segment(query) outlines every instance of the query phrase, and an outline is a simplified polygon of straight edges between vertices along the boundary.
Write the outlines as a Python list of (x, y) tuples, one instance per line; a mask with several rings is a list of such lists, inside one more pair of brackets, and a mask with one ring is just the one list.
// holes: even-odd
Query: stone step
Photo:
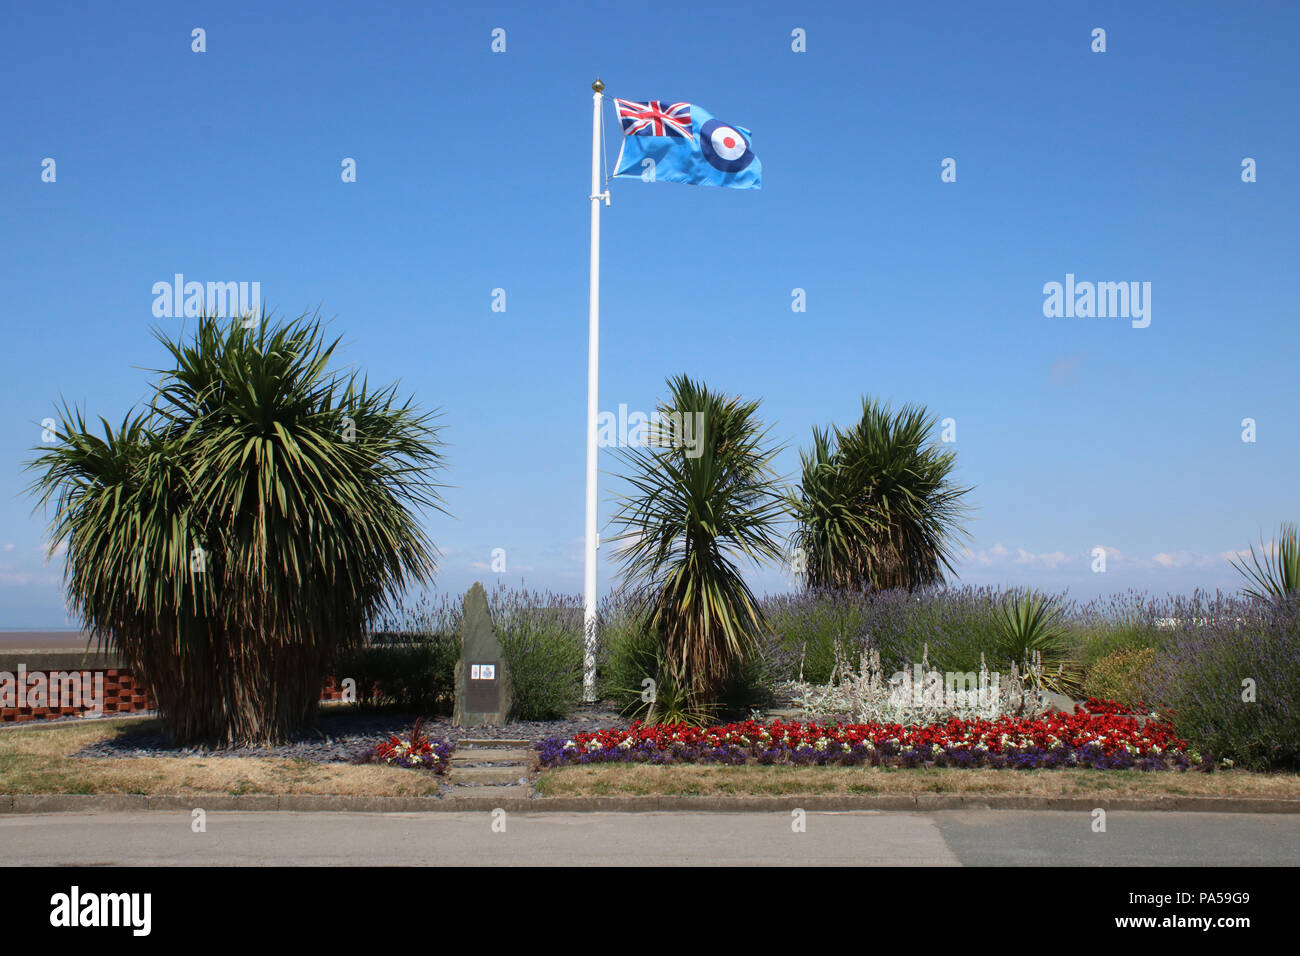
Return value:
[(530, 749), (510, 749), (478, 748), (472, 749), (458, 748), (452, 755), (451, 760), (452, 764), (481, 764), (504, 765), (513, 764), (530, 765), (537, 761), (538, 752)]
[(501, 738), (497, 739), (489, 738), (480, 739), (476, 738), (461, 738), (458, 745), (465, 747), (500, 748), (530, 748), (533, 742), (528, 739)]
[(764, 717), (768, 720), (780, 720), (783, 722), (787, 722), (798, 719), (800, 713), (797, 709), (791, 708), (782, 708), (778, 709), (771, 709), (764, 712)]
[(521, 766), (485, 767), (471, 767), (453, 766), (448, 775), (448, 782), (454, 786), (475, 786), (513, 784), (528, 776), (529, 768)]

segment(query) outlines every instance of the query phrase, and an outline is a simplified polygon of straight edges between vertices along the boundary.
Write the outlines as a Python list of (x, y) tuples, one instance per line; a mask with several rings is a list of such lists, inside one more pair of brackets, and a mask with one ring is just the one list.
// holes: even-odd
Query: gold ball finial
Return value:
[(598, 77), (592, 85), (592, 89), (597, 93), (601, 93), (605, 88), (605, 86), (601, 80)]

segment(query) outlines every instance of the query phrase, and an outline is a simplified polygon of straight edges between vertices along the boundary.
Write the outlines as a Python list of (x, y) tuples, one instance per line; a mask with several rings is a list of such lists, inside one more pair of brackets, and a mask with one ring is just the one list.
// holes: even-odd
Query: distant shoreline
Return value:
[(49, 628), (45, 629), (29, 628), (27, 629), (0, 629), (0, 648), (12, 649), (17, 648), (73, 648), (84, 651), (92, 639), (87, 632), (73, 628)]

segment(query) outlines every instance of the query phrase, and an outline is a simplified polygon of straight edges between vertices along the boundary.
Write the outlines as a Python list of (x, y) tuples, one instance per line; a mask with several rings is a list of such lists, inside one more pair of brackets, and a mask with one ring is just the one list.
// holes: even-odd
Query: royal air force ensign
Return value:
[(735, 188), (761, 188), (761, 164), (752, 150), (750, 131), (745, 128), (719, 120), (697, 105), (683, 102), (651, 101), (614, 100), (624, 137), (614, 176)]

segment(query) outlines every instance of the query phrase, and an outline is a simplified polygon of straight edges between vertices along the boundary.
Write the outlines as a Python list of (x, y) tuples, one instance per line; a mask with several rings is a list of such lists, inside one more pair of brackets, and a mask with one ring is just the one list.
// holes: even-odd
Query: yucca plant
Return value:
[(632, 716), (647, 724), (686, 724), (691, 726), (704, 727), (716, 724), (719, 708), (715, 703), (697, 703), (695, 696), (688, 687), (678, 684), (661, 662), (658, 671), (660, 678), (656, 681), (652, 695), (643, 691), (635, 698), (641, 702), (632, 708)]
[(442, 509), (431, 472), (443, 466), (436, 426), (390, 387), (374, 391), (361, 377), (328, 370), (338, 341), (326, 342), (317, 319), (305, 317), (275, 325), (265, 313), (258, 323), (201, 318), (190, 342), (174, 342), (156, 332), (171, 358), (148, 408), (129, 414), (117, 431), (103, 421), (103, 437), (92, 433), (79, 411), (63, 406), (57, 444), (31, 462), (40, 506), (54, 505), (49, 547), (67, 543), (65, 580), (70, 604), (96, 639), (120, 652), (151, 689), (167, 732), (179, 743), (239, 744), (278, 741), (308, 727), (314, 719), (325, 671), (337, 651), (359, 644), (366, 626), (408, 582), (432, 580), (436, 552), (416, 518), (420, 508)]
[(1043, 666), (1042, 683), (1050, 689), (1068, 695), (1075, 695), (1080, 688), (1082, 679), (1081, 667), (1075, 661), (1068, 659), (1069, 633), (1064, 607), (1058, 597), (1045, 595), (1029, 589), (1011, 591), (1004, 598), (995, 617), (995, 631), (996, 645), (991, 656), (998, 667), (1008, 667), (1012, 662), (1022, 666), (1039, 655)]
[(668, 381), (671, 397), (658, 409), (665, 420), (682, 420), (673, 416), (691, 416), (696, 425), (696, 445), (679, 442), (620, 450), (632, 491), (623, 497), (613, 522), (624, 530), (614, 539), (626, 542), (621, 553), (624, 582), (645, 610), (647, 625), (659, 638), (664, 673), (655, 675), (662, 686), (679, 688), (684, 698), (679, 710), (699, 712), (715, 702), (719, 690), (746, 653), (751, 653), (765, 626), (761, 608), (742, 576), (740, 563), (778, 561), (782, 553), (776, 530), (781, 517), (783, 493), (770, 463), (778, 452), (757, 416), (758, 402), (723, 395), (682, 375)]
[(944, 570), (951, 572), (954, 540), (965, 532), (959, 523), (967, 510), (960, 499), (971, 489), (954, 485), (955, 452), (931, 440), (936, 419), (919, 406), (907, 405), (894, 414), (888, 406), (864, 397), (862, 418), (850, 429), (813, 430), (813, 448), (801, 452), (801, 484), (787, 502), (797, 524), (790, 544), (802, 558), (808, 588), (865, 589), (915, 588), (944, 582)]
[(1300, 591), (1300, 530), (1295, 523), (1284, 523), (1281, 527), (1271, 553), (1261, 540), (1261, 554), (1257, 555), (1252, 545), (1250, 549), (1251, 565), (1233, 560), (1232, 565), (1251, 583), (1243, 589), (1246, 594), (1259, 600), (1282, 602), (1294, 600)]

